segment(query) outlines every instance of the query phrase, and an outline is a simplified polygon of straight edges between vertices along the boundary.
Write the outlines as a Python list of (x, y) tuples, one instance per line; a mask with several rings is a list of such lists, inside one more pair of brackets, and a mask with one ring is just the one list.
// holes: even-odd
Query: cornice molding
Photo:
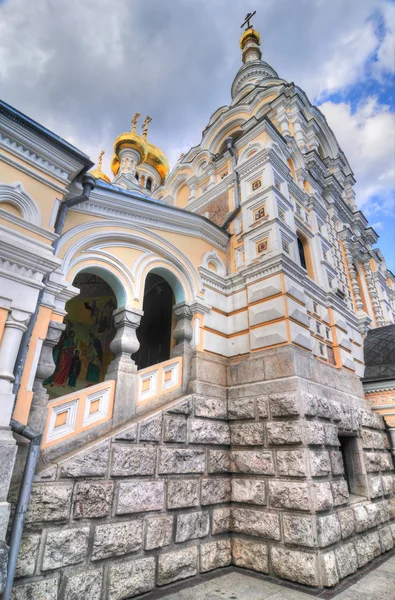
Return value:
[(72, 209), (74, 211), (106, 218), (119, 219), (120, 227), (125, 220), (132, 223), (137, 221), (140, 225), (148, 227), (202, 238), (224, 253), (228, 247), (229, 235), (199, 215), (188, 211), (177, 210), (163, 203), (149, 202), (131, 197), (124, 198), (117, 195), (116, 191), (110, 193), (96, 188), (91, 195), (90, 200)]
[[(0, 205), (0, 217), (20, 227), (24, 228), (28, 231), (47, 239), (51, 243), (56, 240), (60, 236), (42, 227), (35, 225), (28, 221), (1, 208), (1, 203)], [(14, 231), (11, 227), (10, 232)]]
[(61, 186), (56, 184), (52, 181), (43, 176), (39, 175), (36, 171), (26, 166), (0, 151), (0, 160), (7, 164), (24, 173), (25, 173), (36, 180), (48, 187), (63, 195), (65, 194), (65, 188)]
[(40, 289), (43, 287), (42, 280), (44, 276), (50, 273), (60, 266), (61, 262), (58, 258), (53, 255), (53, 250), (51, 246), (38, 241), (20, 233), (0, 225), (0, 272), (4, 277), (26, 283), (31, 287)]

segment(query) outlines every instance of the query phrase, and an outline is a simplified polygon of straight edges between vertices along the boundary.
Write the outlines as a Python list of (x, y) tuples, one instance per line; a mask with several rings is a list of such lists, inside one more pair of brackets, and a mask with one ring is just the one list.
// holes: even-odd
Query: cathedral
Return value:
[(74, 600), (118, 600), (141, 597), (179, 581), (231, 565), (313, 588), (331, 588), (395, 546), (395, 481), (393, 459), (395, 444), (395, 279), (376, 244), (378, 236), (356, 204), (353, 171), (321, 112), (298, 86), (283, 79), (262, 57), (260, 34), (248, 23), (240, 39), (241, 65), (231, 85), (229, 105), (218, 108), (209, 119), (199, 143), (181, 156), (171, 172), (165, 154), (152, 142), (154, 131), (150, 116), (134, 115), (130, 129), (118, 135), (110, 162), (101, 154), (96, 167), (84, 153), (3, 101), (0, 105), (0, 588), (1, 599)]

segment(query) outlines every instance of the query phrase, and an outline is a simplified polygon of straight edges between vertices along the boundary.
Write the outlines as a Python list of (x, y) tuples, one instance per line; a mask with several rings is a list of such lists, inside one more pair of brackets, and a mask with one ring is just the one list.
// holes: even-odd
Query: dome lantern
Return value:
[(123, 175), (131, 178), (136, 181), (136, 169), (140, 166), (143, 170), (144, 164), (152, 166), (158, 175), (158, 183), (162, 184), (166, 178), (169, 170), (168, 162), (162, 151), (151, 143), (147, 142), (148, 126), (152, 119), (147, 116), (142, 126), (143, 131), (141, 136), (136, 132), (137, 123), (140, 113), (136, 113), (132, 121), (132, 128), (130, 132), (123, 133), (117, 137), (114, 143), (114, 154), (111, 163), (112, 171), (116, 178)]

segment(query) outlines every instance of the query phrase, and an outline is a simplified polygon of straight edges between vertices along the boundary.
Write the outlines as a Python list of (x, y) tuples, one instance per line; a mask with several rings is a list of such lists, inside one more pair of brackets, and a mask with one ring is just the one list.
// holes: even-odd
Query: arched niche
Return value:
[[(73, 280), (73, 287), (79, 289), (79, 294), (70, 299), (66, 304), (65, 328), (53, 352), (55, 371), (44, 383), (51, 399), (59, 397), (103, 382), (109, 366), (114, 356), (109, 346), (115, 335), (113, 313), (123, 300), (120, 290), (120, 285), (115, 276), (103, 269), (94, 267), (80, 270)], [(113, 287), (117, 287), (117, 293)]]
[(202, 258), (201, 266), (205, 268), (213, 271), (222, 277), (226, 277), (226, 267), (224, 263), (215, 250), (213, 250), (204, 254)]
[(22, 183), (20, 182), (16, 182), (12, 184), (0, 183), (0, 208), (4, 208), (6, 211), (6, 207), (11, 205), (20, 214), (16, 214), (29, 222), (33, 225), (41, 226), (42, 222), (42, 218), (40, 209), (37, 203), (26, 191)]

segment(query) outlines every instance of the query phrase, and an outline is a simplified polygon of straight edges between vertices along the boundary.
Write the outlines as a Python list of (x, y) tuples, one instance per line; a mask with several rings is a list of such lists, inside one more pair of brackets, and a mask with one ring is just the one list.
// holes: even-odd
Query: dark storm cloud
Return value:
[(174, 160), (183, 149), (199, 142), (202, 131), (214, 110), (230, 101), (230, 85), (241, 63), (238, 41), (241, 32), (240, 25), (246, 12), (258, 7), (258, 13), (253, 22), (262, 35), (264, 57), (284, 78), (295, 81), (313, 95), (326, 86), (320, 81), (328, 77), (325, 66), (342, 36), (363, 26), (366, 18), (379, 3), (375, 0), (279, 0), (268, 0), (263, 3), (230, 0), (37, 0), (11, 0), (0, 7), (0, 94), (2, 98), (91, 154), (93, 159), (102, 146), (106, 149), (108, 161), (114, 138), (121, 132), (130, 128), (130, 120), (135, 112), (153, 117), (148, 138), (160, 146)]

